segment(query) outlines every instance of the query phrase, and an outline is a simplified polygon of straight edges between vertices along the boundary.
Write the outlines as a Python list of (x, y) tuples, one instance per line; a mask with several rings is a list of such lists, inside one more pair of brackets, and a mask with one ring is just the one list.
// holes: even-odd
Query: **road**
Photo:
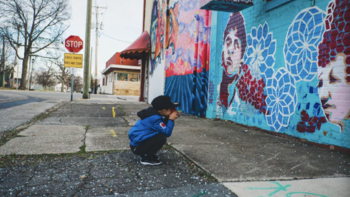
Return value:
[[(0, 133), (6, 131), (11, 130), (26, 123), (30, 121), (35, 117), (49, 109), (63, 102), (70, 102), (71, 93), (53, 92), (31, 91), (6, 91), (0, 90)], [(111, 102), (118, 100), (124, 100), (137, 101), (138, 98), (134, 96), (121, 96), (111, 95), (91, 94), (91, 102), (95, 102), (100, 100), (106, 102), (110, 101)], [(82, 94), (80, 93), (73, 93), (73, 101), (82, 100)]]

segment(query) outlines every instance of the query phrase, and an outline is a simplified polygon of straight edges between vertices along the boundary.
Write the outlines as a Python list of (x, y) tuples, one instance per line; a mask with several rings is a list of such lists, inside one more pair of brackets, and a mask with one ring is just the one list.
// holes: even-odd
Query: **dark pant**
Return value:
[(163, 134), (159, 134), (151, 138), (145, 140), (141, 142), (139, 146), (134, 146), (130, 145), (130, 147), (133, 153), (142, 157), (152, 156), (154, 155), (165, 145), (167, 137)]

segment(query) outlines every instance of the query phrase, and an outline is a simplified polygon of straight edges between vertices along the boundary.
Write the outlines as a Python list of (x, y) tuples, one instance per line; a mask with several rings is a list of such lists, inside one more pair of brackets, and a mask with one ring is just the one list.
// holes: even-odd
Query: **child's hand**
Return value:
[(178, 118), (179, 116), (177, 111), (172, 112), (169, 116), (169, 119), (174, 121), (174, 120)]

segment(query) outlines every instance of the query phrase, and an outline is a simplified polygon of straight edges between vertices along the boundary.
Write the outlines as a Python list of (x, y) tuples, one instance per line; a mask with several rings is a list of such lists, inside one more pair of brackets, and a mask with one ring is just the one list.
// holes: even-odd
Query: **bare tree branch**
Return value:
[[(22, 68), (22, 77), (20, 89), (26, 89), (26, 79), (29, 56), (35, 56), (43, 58), (53, 58), (42, 54), (49, 47), (60, 41), (64, 32), (68, 29), (69, 25), (67, 23), (70, 18), (70, 12), (68, 0), (0, 0), (0, 33), (4, 34), (10, 45), (14, 50), (19, 46), (24, 47), (23, 57), (16, 52), (16, 56), (23, 61)], [(20, 33), (20, 38), (18, 43), (17, 40), (18, 30)]]

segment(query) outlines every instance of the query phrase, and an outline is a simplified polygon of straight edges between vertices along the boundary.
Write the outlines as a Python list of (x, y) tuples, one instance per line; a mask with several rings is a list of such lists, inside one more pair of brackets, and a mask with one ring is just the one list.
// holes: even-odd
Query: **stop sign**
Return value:
[(79, 36), (72, 36), (72, 35), (68, 37), (65, 41), (65, 46), (68, 50), (69, 52), (78, 53), (82, 48), (83, 50), (83, 42)]

